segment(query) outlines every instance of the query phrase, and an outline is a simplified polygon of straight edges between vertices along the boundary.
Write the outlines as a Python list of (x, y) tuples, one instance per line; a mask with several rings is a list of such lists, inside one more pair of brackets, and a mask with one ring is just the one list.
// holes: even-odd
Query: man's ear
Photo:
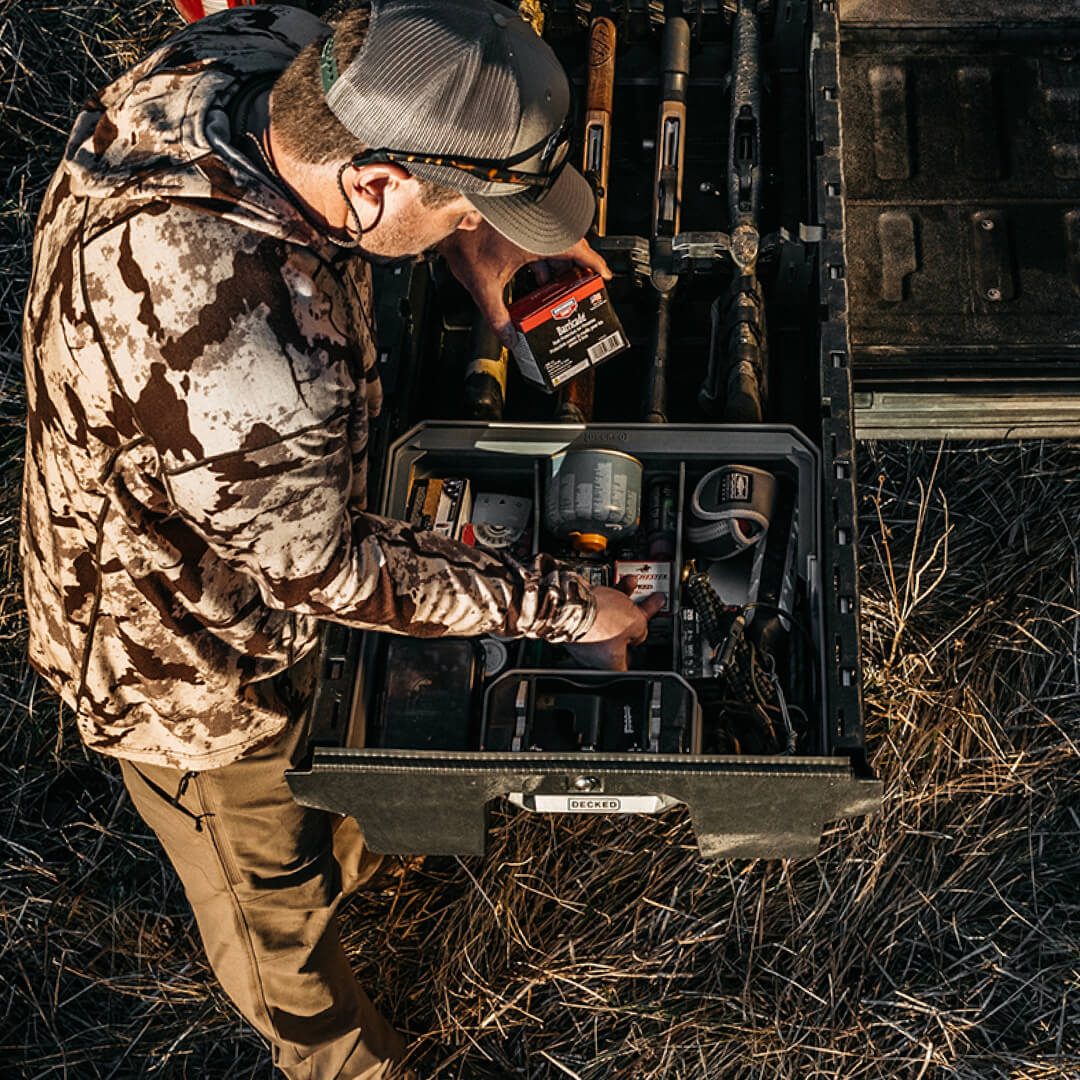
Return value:
[(395, 162), (354, 165), (345, 175), (345, 182), (363, 204), (377, 210), (387, 194), (412, 179), (406, 169)]
[(466, 213), (458, 224), (457, 229), (465, 231), (471, 231), (475, 230), (481, 226), (485, 220), (478, 210), (473, 209)]

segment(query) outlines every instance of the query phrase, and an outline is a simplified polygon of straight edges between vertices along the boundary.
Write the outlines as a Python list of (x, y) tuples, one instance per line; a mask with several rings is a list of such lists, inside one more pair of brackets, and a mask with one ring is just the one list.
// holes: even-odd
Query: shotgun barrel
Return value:
[[(689, 71), (690, 33), (688, 22), (680, 17), (668, 17), (664, 24), (661, 47), (661, 97), (658, 115), (651, 241), (654, 263), (670, 266), (672, 240), (679, 230), (680, 223), (685, 142), (686, 96)], [(666, 271), (654, 269), (650, 281), (658, 295), (643, 413), (646, 421), (660, 423), (667, 422), (667, 375), (671, 304), (678, 277)]]
[(672, 296), (674, 289), (659, 291), (657, 297), (656, 317), (654, 322), (648, 382), (643, 420), (650, 423), (666, 423), (668, 419), (667, 412), (667, 372), (671, 306)]

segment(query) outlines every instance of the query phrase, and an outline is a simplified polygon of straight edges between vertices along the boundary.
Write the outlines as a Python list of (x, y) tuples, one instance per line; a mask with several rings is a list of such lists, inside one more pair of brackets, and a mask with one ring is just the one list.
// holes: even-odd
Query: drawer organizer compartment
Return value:
[[(826, 821), (873, 808), (881, 787), (833, 747), (827, 722), (829, 669), (821, 604), (821, 469), (818, 451), (793, 427), (762, 425), (542, 425), (449, 423), (421, 425), (398, 441), (390, 454), (382, 511), (525, 560), (540, 550), (559, 558), (597, 584), (613, 584), (630, 572), (637, 580), (636, 592), (663, 592), (665, 608), (652, 619), (647, 642), (631, 648), (627, 672), (582, 669), (566, 646), (530, 639), (415, 639), (370, 632), (339, 657), (328, 638), (312, 759), (288, 778), (299, 801), (355, 815), (374, 851), (465, 853), (484, 851), (485, 807), (498, 795), (530, 810), (598, 813), (643, 812), (688, 803), (701, 851), (708, 856), (812, 854)], [(338, 681), (324, 669), (337, 663)]]

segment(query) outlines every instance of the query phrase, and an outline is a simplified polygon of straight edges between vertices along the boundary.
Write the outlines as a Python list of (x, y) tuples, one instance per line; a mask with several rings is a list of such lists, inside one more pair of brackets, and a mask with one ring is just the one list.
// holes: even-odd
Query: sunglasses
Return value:
[[(574, 111), (572, 103), (559, 128), (534, 145), (509, 158), (496, 160), (445, 154), (434, 155), (383, 148), (366, 151), (353, 157), (350, 164), (357, 167), (367, 164), (396, 162), (400, 164), (419, 163), (455, 169), (489, 182), (506, 183), (538, 189), (535, 195), (538, 199), (555, 184), (568, 158)], [(320, 56), (320, 69), (323, 94), (327, 94), (340, 77), (333, 53), (334, 37), (332, 33), (323, 43)], [(529, 162), (532, 157), (538, 157), (538, 172), (514, 168)]]
[[(455, 169), (489, 182), (508, 183), (537, 189), (538, 194), (549, 190), (559, 177), (569, 157), (573, 110), (570, 109), (559, 128), (541, 141), (509, 158), (498, 160), (451, 155), (426, 154), (382, 148), (357, 154), (350, 162), (355, 167), (370, 164), (394, 162), (401, 164), (419, 163)], [(535, 157), (540, 171), (525, 171), (514, 166), (531, 162)]]

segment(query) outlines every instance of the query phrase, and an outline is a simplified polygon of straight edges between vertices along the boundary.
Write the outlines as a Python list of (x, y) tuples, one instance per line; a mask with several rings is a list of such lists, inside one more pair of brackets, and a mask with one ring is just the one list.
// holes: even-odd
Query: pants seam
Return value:
[(276, 1037), (277, 1033), (265, 995), (265, 990), (253, 944), (251, 931), (243, 910), (243, 905), (236, 891), (235, 880), (239, 875), (230, 853), (226, 853), (224, 839), (218, 836), (218, 828), (203, 777), (199, 775), (195, 777), (194, 785), (202, 813), (205, 817), (207, 833), (222, 869), (231, 902), (242, 931), (243, 942), (252, 974), (252, 979), (258, 990), (258, 999), (265, 1017), (267, 1028)]

